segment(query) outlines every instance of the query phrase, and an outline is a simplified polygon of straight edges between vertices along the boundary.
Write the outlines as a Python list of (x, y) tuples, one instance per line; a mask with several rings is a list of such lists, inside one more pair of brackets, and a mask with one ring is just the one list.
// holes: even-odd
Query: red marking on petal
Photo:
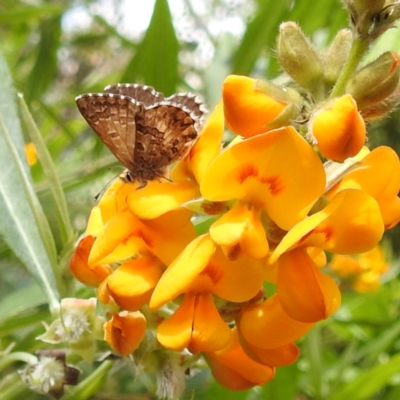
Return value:
[(259, 171), (257, 167), (251, 164), (246, 164), (248, 165), (243, 165), (238, 175), (238, 180), (242, 185), (245, 181), (250, 178), (254, 178), (258, 180), (262, 184), (268, 184), (270, 193), (274, 196), (278, 194), (284, 190), (284, 185), (282, 181), (278, 175), (272, 176), (260, 176)]
[(316, 228), (312, 230), (306, 234), (301, 238), (299, 242), (301, 243), (305, 241), (309, 236), (314, 235), (323, 235), (325, 238), (325, 242), (328, 242), (333, 237), (334, 233), (334, 229), (331, 227), (328, 227), (324, 228)]
[(268, 177), (262, 177), (259, 179), (261, 183), (266, 184), (268, 183), (270, 192), (273, 196), (278, 194), (284, 190), (284, 186), (282, 181), (281, 181), (279, 176), (272, 176)]
[(257, 169), (254, 165), (248, 164), (247, 165), (243, 165), (240, 172), (239, 173), (238, 179), (240, 183), (242, 183), (246, 180), (251, 177), (258, 178), (258, 167)]
[(223, 272), (221, 268), (220, 268), (216, 265), (210, 262), (207, 266), (202, 272), (201, 275), (205, 275), (211, 279), (214, 284), (218, 283), (222, 278), (223, 276)]
[(206, 213), (209, 215), (217, 215), (221, 213), (225, 210), (226, 206), (227, 205), (223, 202), (214, 202), (212, 203), (203, 203), (201, 206), (201, 207), (204, 211)]

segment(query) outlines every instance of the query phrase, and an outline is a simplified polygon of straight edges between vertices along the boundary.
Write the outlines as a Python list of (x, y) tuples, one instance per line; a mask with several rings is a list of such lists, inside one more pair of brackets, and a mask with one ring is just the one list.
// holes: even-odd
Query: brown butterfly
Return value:
[(118, 84), (107, 86), (102, 93), (91, 93), (79, 95), (76, 99), (79, 110), (90, 126), (121, 163), (128, 169), (125, 180), (130, 182), (139, 181), (139, 188), (144, 187), (149, 181), (166, 176), (166, 169), (169, 165), (185, 156), (198, 137), (205, 108), (197, 96), (190, 93), (179, 93), (166, 98), (152, 87), (138, 84)]

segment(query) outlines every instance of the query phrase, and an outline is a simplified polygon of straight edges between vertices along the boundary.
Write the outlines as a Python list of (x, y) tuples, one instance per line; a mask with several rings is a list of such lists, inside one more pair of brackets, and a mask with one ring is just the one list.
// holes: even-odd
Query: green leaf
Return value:
[(59, 295), (57, 289), (55, 271), (57, 267), (57, 257), (54, 243), (48, 223), (35, 193), (33, 187), (25, 157), (22, 135), (15, 102), (15, 93), (12, 87), (11, 78), (8, 68), (0, 53), (0, 74), (2, 78), (0, 82), (0, 169), (1, 173), (0, 186), (0, 232), (7, 244), (35, 278), (46, 293), (52, 308), (57, 308)]
[(290, 7), (292, 2), (288, 0), (283, 1), (267, 0), (262, 3), (258, 12), (252, 21), (247, 25), (247, 29), (239, 46), (234, 55), (233, 64), (233, 73), (238, 74), (249, 75), (252, 71), (255, 64), (262, 51), (264, 51), (266, 47), (275, 45), (275, 40), (278, 30), (279, 24), (283, 21), (286, 14)]
[(38, 49), (36, 57), (35, 63), (30, 74), (29, 85), (25, 94), (28, 100), (28, 103), (35, 98), (40, 98), (41, 96), (52, 83), (54, 81), (57, 71), (58, 60), (57, 60), (61, 36), (61, 16), (57, 16), (43, 21), (40, 26), (40, 40), (37, 49)]
[(30, 19), (38, 19), (48, 15), (53, 14), (60, 15), (63, 11), (63, 7), (56, 5), (49, 5), (51, 4), (38, 7), (28, 7), (24, 6), (24, 8), (9, 11), (5, 11), (3, 8), (0, 17), (0, 24), (13, 24), (26, 23)]
[(390, 361), (385, 364), (374, 367), (361, 374), (355, 379), (346, 385), (343, 385), (341, 389), (335, 392), (330, 396), (330, 400), (340, 400), (347, 399), (358, 400), (369, 399), (386, 385), (387, 385), (392, 376), (400, 370), (400, 354), (398, 354), (391, 358)]
[(167, 0), (157, 0), (154, 9), (150, 24), (143, 39), (123, 75), (121, 81), (126, 82), (134, 82), (140, 80), (149, 85), (154, 86), (157, 90), (162, 92), (166, 95), (172, 94), (176, 91), (176, 87), (179, 80), (178, 67), (178, 61), (179, 47), (174, 28), (172, 23), (172, 19)]
[(74, 235), (70, 220), (67, 204), (62, 187), (50, 154), (30, 112), (23, 98), (21, 96), (19, 99), (21, 107), (22, 115), (24, 119), (30, 136), (36, 148), (38, 156), (48, 183), (50, 191), (53, 197), (58, 218), (58, 224), (63, 242), (64, 245), (71, 242), (74, 237)]
[(17, 315), (25, 311), (46, 303), (46, 298), (43, 292), (38, 285), (32, 285), (31, 286), (23, 288), (13, 292), (1, 300), (0, 307), (0, 323), (5, 320), (12, 317)]
[(263, 394), (265, 399), (283, 400), (292, 399), (296, 399), (296, 394), (298, 387), (298, 374), (299, 376), (297, 365), (293, 363), (293, 365), (282, 367), (277, 368), (275, 377), (268, 383), (261, 388)]

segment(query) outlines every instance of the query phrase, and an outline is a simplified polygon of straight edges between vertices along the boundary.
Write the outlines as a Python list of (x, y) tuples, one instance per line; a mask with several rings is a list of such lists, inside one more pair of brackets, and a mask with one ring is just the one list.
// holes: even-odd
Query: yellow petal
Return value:
[(206, 267), (215, 250), (215, 245), (208, 235), (203, 235), (192, 241), (168, 268), (164, 273), (155, 289), (149, 304), (150, 309), (155, 310), (185, 291), (185, 290)]
[(92, 208), (89, 218), (86, 230), (85, 235), (90, 235), (96, 237), (102, 232), (104, 225), (103, 221), (102, 220), (101, 210), (99, 206), (96, 206)]
[(225, 347), (229, 342), (231, 338), (231, 331), (227, 323), (223, 321), (214, 304), (213, 298), (211, 294), (198, 294), (196, 297), (192, 335), (190, 343), (188, 347), (191, 353), (195, 354), (201, 352), (217, 351)]
[(282, 229), (288, 230), (296, 223), (304, 218), (314, 203), (323, 192), (325, 185), (325, 173), (321, 162), (309, 144), (291, 127), (286, 127), (242, 141), (223, 151), (211, 164), (207, 171), (201, 184), (202, 195), (207, 199), (213, 201), (225, 201), (237, 198), (258, 208), (264, 208), (275, 223)]
[(256, 210), (244, 203), (238, 202), (235, 206), (221, 217), (210, 227), (210, 235), (214, 242), (221, 246), (228, 247), (233, 247), (239, 244), (241, 249), (250, 257), (260, 259), (267, 255), (269, 247), (264, 228), (260, 221), (261, 215), (261, 210)]
[(157, 182), (150, 182), (143, 188), (130, 193), (127, 200), (129, 208), (133, 214), (142, 219), (154, 219), (172, 210), (178, 209), (185, 202), (199, 196), (198, 187), (196, 183), (188, 181), (181, 181), (179, 182), (165, 182), (161, 183)]
[(99, 205), (101, 211), (103, 223), (106, 223), (111, 217), (127, 208), (127, 198), (130, 193), (136, 190), (136, 184), (126, 182), (121, 179), (115, 179), (113, 183), (110, 185), (102, 196)]
[(140, 308), (148, 302), (151, 296), (152, 291), (156, 285), (162, 274), (163, 270), (162, 266), (158, 260), (142, 257), (137, 259), (131, 260), (126, 262), (119, 267), (108, 277), (107, 282), (109, 292), (120, 307), (126, 310), (132, 311)]
[(196, 178), (197, 182), (201, 182), (208, 167), (212, 160), (218, 155), (221, 150), (222, 144), (222, 139), (224, 132), (224, 123), (223, 104), (221, 99), (208, 119), (203, 129), (199, 138), (196, 143), (191, 149), (185, 161), (189, 164), (191, 170)]
[(170, 211), (153, 220), (143, 220), (142, 223), (145, 228), (146, 236), (150, 239), (146, 243), (150, 252), (160, 259), (165, 265), (169, 265), (184, 249), (190, 242), (196, 238), (196, 232), (191, 220), (193, 214), (190, 210), (180, 209)]
[(195, 309), (196, 295), (186, 294), (181, 305), (179, 307), (171, 317), (161, 322), (157, 328), (157, 339), (161, 345), (168, 349), (179, 351), (181, 351), (189, 345), (192, 335), (192, 328)]
[(358, 190), (348, 189), (339, 192), (323, 210), (303, 220), (292, 229), (288, 233), (279, 244), (270, 258), (271, 263), (275, 262), (281, 254), (290, 249), (297, 247), (315, 246), (328, 251), (345, 254), (354, 253), (361, 253), (369, 250), (379, 242), (384, 232), (384, 227), (379, 208), (377, 203), (370, 195)]
[(236, 302), (243, 302), (252, 299), (262, 289), (263, 275), (263, 266), (262, 261), (251, 259), (244, 255), (241, 255), (233, 260), (228, 260), (220, 249), (217, 250), (211, 259), (209, 264), (202, 274), (209, 275), (212, 279), (212, 292), (222, 298), (229, 301)]
[(128, 211), (124, 211), (113, 216), (106, 224), (101, 234), (97, 238), (92, 248), (89, 258), (89, 264), (94, 265), (115, 250), (118, 245), (124, 241), (130, 236), (136, 236), (134, 233), (140, 225), (139, 220)]

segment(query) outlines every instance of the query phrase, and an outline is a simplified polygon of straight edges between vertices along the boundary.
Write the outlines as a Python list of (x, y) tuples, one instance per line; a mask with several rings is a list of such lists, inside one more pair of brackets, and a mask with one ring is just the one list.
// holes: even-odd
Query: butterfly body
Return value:
[(77, 97), (76, 102), (81, 113), (91, 127), (115, 156), (128, 170), (126, 181), (138, 181), (142, 188), (149, 181), (165, 177), (167, 168), (172, 163), (184, 157), (197, 139), (201, 124), (201, 118), (205, 110), (203, 105), (195, 95), (188, 93), (179, 93), (167, 98), (149, 86), (134, 84), (119, 84), (106, 87), (104, 93), (92, 94), (84, 94)]

